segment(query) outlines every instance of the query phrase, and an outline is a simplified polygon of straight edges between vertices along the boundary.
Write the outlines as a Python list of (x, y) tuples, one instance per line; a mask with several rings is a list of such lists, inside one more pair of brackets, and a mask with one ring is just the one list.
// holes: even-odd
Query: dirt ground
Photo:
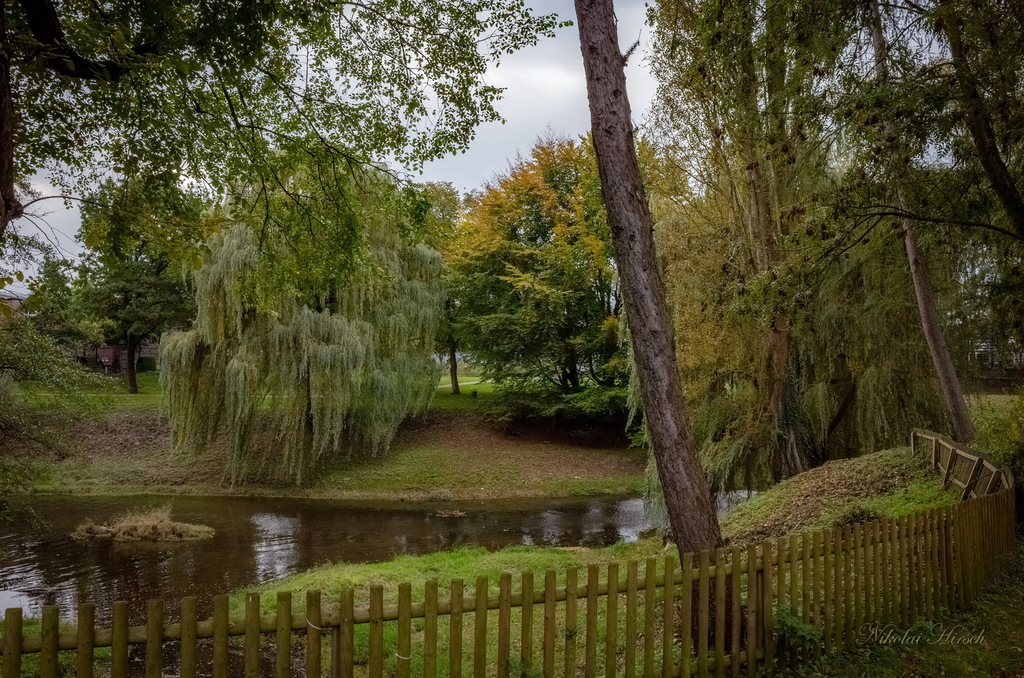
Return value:
[(67, 441), (40, 463), (40, 479), (35, 490), (50, 493), (115, 494), (145, 493), (321, 496), (360, 499), (383, 498), (404, 500), (539, 496), (565, 496), (636, 491), (647, 459), (641, 450), (628, 450), (624, 435), (614, 430), (538, 427), (513, 428), (489, 421), (475, 413), (437, 411), (403, 425), (389, 451), (375, 458), (361, 458), (359, 454), (327, 462), (303, 488), (276, 481), (270, 469), (243, 485), (231, 486), (225, 474), (228, 451), (227, 440), (216, 440), (198, 458), (172, 454), (167, 416), (154, 407), (92, 414), (70, 424)]

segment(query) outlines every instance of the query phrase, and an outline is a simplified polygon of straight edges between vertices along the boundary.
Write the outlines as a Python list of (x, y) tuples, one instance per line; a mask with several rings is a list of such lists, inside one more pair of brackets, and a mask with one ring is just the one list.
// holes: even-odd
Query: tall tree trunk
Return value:
[(960, 102), (964, 109), (967, 126), (985, 174), (1011, 225), (1020, 237), (1024, 239), (1024, 199), (1000, 152), (990, 117), (987, 113), (984, 100), (968, 59), (962, 36), (959, 17), (949, 11), (944, 18), (943, 24), (949, 41), (956, 82), (960, 93)]
[[(744, 95), (745, 128), (740, 131), (740, 147), (746, 167), (749, 219), (748, 233), (752, 254), (751, 260), (756, 271), (766, 273), (783, 262), (778, 240), (784, 235), (780, 218), (773, 206), (769, 177), (773, 177), (777, 188), (783, 181), (785, 171), (780, 163), (771, 161), (758, 140), (761, 136), (761, 116), (753, 40), (753, 35), (757, 28), (751, 15), (743, 30), (744, 47), (741, 56), (741, 85)], [(796, 432), (786, 416), (791, 364), (790, 349), (791, 341), (790, 322), (787, 314), (779, 312), (772, 320), (765, 337), (765, 402), (771, 427), (768, 440), (771, 469), (776, 480), (784, 479), (806, 470), (810, 464), (797, 444)], [(784, 50), (772, 50), (767, 59), (765, 73), (768, 102), (769, 148), (782, 146), (785, 133), (787, 104), (782, 93), (785, 77)], [(785, 20), (777, 8), (769, 8), (766, 27), (780, 42), (778, 35), (785, 30)]]
[(769, 411), (774, 427), (772, 445), (773, 454), (771, 460), (773, 473), (778, 481), (808, 470), (809, 465), (806, 453), (801, 450), (797, 441), (796, 430), (787, 420), (787, 401), (789, 397), (791, 360), (790, 356), (791, 334), (789, 317), (783, 313), (772, 320), (767, 339), (767, 347), (768, 403)]
[(448, 358), (451, 383), (451, 391), (452, 395), (457, 395), (461, 394), (458, 378), (458, 362), (457, 353), (458, 343), (453, 334), (449, 334), (448, 343), (449, 354)]
[[(910, 219), (901, 216), (899, 223), (914, 289), (923, 332), (940, 386), (946, 412), (955, 438), (962, 443), (971, 443), (975, 434), (961, 386), (945, 337), (937, 304), (925, 261), (914, 236)], [(868, 0), (868, 11), (875, 63), (875, 78), (884, 84), (888, 81), (887, 47), (878, 0)], [(907, 213), (905, 201), (898, 183), (894, 188), (901, 212)], [(899, 138), (889, 121), (885, 123), (885, 134), (886, 138)]]
[(125, 363), (128, 391), (131, 394), (137, 394), (138, 390), (136, 369), (136, 365), (138, 349), (138, 337), (129, 332), (126, 337), (126, 358)]
[(624, 72), (624, 60), (618, 45), (616, 20), (612, 0), (575, 0), (591, 115), (593, 139), (630, 331), (633, 352), (652, 450), (665, 499), (671, 529), (680, 553), (717, 546), (722, 541), (716, 513), (699, 459), (697, 446), (689, 425), (676, 359), (674, 335), (654, 247), (652, 220), (638, 166)]
[(14, 150), (15, 142), (15, 119), (12, 88), (11, 69), (12, 50), (9, 41), (7, 26), (7, 2), (0, 2), (0, 236), (3, 236), (11, 221), (21, 216), (24, 209), (16, 196), (15, 187)]
[(972, 442), (975, 435), (959, 378), (946, 341), (934, 293), (923, 256), (918, 247), (908, 219), (901, 219), (901, 229), (916, 297), (922, 328), (939, 382), (947, 416), (950, 421), (954, 438), (964, 444)]

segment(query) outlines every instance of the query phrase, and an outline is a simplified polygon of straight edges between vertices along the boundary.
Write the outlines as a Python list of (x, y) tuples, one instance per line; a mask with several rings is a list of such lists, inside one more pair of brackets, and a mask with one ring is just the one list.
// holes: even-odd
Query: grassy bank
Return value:
[[(493, 383), (472, 384), (456, 397), (441, 387), (428, 414), (403, 426), (389, 451), (375, 458), (338, 459), (327, 464), (302, 488), (258, 478), (245, 486), (231, 487), (222, 476), (228, 453), (227, 440), (217, 440), (198, 459), (171, 455), (169, 425), (160, 407), (159, 387), (154, 373), (145, 373), (140, 380), (140, 394), (131, 396), (112, 390), (81, 394), (76, 404), (80, 416), (71, 425), (66, 444), (50, 458), (38, 462), (35, 492), (86, 495), (165, 494), (323, 497), (339, 499), (440, 500), (639, 493), (646, 459), (643, 450), (629, 449), (624, 436), (603, 435), (595, 437), (553, 428), (509, 431), (483, 417), (487, 402), (493, 397)], [(267, 440), (266, 449), (273, 449), (274, 441)]]
[(853, 522), (864, 522), (880, 518), (901, 516), (918, 510), (936, 507), (954, 502), (958, 495), (951, 490), (943, 489), (941, 479), (928, 465), (922, 456), (912, 455), (908, 447), (901, 447), (851, 459), (833, 461), (789, 479), (737, 506), (721, 519), (723, 532), (739, 542), (755, 542), (801, 530), (826, 528)]

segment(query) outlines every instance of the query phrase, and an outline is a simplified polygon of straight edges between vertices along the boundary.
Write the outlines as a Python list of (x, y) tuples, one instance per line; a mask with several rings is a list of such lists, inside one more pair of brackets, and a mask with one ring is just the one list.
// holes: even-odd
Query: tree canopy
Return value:
[(547, 392), (569, 397), (593, 386), (618, 389), (620, 411), (624, 403), (625, 357), (618, 327), (621, 301), (611, 252), (610, 237), (590, 140), (549, 137), (537, 141), (528, 157), (516, 160), (509, 169), (469, 199), (458, 244), (448, 257), (460, 311), (459, 341), (487, 371), (488, 375), (515, 390), (527, 389), (534, 399)]
[(553, 31), (554, 16), (533, 14), (521, 0), (425, 1), (376, 0), (322, 4), (290, 1), (258, 2), (235, 0), (110, 2), (25, 0), (0, 7), (0, 45), (7, 56), (0, 64), (0, 233), (22, 213), (24, 199), (15, 191), (20, 180), (47, 169), (65, 190), (81, 197), (110, 171), (123, 176), (181, 174), (221, 191), (233, 184), (258, 185), (248, 206), (270, 215), (269, 193), (283, 188), (281, 163), (300, 154), (316, 159), (319, 173), (330, 174), (359, 163), (394, 158), (408, 167), (465, 147), (478, 123), (499, 119), (493, 105), (501, 93), (482, 77), (489, 64)]
[(188, 328), (195, 314), (195, 302), (186, 278), (207, 236), (221, 224), (204, 200), (181, 190), (176, 184), (141, 177), (118, 184), (108, 180), (83, 204), (83, 220), (78, 239), (87, 246), (75, 285), (80, 312), (106, 324), (102, 339), (125, 346), (124, 366), (130, 393), (137, 393), (136, 362), (140, 346), (144, 341), (157, 340), (164, 331)]

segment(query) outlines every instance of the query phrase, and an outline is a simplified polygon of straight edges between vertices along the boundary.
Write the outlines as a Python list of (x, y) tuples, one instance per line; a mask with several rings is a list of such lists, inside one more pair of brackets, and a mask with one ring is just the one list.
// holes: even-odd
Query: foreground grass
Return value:
[[(1024, 675), (1024, 626), (1021, 622), (1022, 602), (1024, 598), (1024, 542), (1018, 542), (1015, 558), (1006, 572), (964, 611), (917, 624), (908, 635), (912, 642), (888, 644), (872, 643), (807, 665), (792, 674), (803, 678), (922, 678), (986, 676), (1009, 678)], [(958, 643), (936, 642), (942, 633), (955, 629), (958, 636), (979, 641)]]

